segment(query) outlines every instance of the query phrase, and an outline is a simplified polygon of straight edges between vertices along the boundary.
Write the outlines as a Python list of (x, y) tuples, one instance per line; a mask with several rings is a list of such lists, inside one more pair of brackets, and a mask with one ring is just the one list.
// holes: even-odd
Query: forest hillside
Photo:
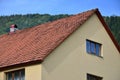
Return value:
[[(46, 14), (28, 14), (24, 15), (16, 15), (4, 16), (0, 16), (0, 35), (4, 34), (9, 32), (9, 26), (12, 24), (17, 24), (19, 29), (21, 30), (22, 29), (32, 27), (40, 24), (44, 24), (43, 23), (52, 21), (62, 18), (70, 16), (71, 15), (65, 14), (54, 15)], [(120, 46), (120, 16), (103, 16), (104, 19), (107, 24), (115, 37), (119, 44)]]

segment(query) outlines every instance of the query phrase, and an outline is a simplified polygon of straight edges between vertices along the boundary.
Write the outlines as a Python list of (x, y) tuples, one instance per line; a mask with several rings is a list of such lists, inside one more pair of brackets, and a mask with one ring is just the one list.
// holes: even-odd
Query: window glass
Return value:
[(90, 42), (88, 40), (86, 45), (87, 47), (86, 48), (88, 53), (90, 53)]
[(88, 40), (86, 40), (86, 49), (87, 53), (93, 54), (97, 56), (102, 56), (100, 55), (101, 53), (101, 44)]
[(18, 72), (16, 72), (18, 71), (14, 72), (14, 80), (20, 80), (19, 70)]
[(87, 74), (87, 80), (102, 80), (102, 77), (97, 76), (89, 74)]
[(25, 71), (23, 69), (21, 72), (21, 80), (25, 80)]
[(7, 80), (12, 80), (12, 73), (8, 73), (10, 74), (7, 74)]
[(95, 43), (91, 42), (91, 53), (95, 53)]
[(100, 54), (100, 44), (96, 44), (96, 55), (99, 56)]
[(6, 73), (6, 80), (25, 80), (25, 70), (23, 69), (21, 70), (19, 70)]

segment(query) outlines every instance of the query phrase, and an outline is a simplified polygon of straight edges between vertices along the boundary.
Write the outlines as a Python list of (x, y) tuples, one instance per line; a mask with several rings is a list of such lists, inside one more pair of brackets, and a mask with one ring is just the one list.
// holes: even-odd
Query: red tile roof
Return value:
[[(95, 13), (99, 14), (99, 13), (98, 9), (93, 9), (79, 14), (58, 20), (51, 22), (50, 22), (34, 27), (28, 29), (20, 30), (12, 34), (5, 34), (1, 36), (0, 37), (0, 68), (8, 67), (20, 64), (28, 63), (36, 61), (43, 61), (45, 57), (49, 54), (58, 46), (72, 33), (81, 25), (91, 16)], [(116, 41), (115, 43), (117, 47), (118, 48)]]

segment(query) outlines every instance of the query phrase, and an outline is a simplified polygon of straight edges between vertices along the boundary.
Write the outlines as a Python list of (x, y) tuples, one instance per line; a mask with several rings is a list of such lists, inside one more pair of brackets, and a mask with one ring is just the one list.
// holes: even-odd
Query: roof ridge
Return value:
[[(69, 18), (72, 18), (72, 17), (79, 16), (80, 14), (83, 14), (88, 12), (93, 12), (93, 13), (96, 12), (98, 10), (98, 8), (96, 8), (91, 10), (88, 10), (77, 14), (75, 14), (68, 17), (62, 18), (61, 19), (58, 19), (53, 21), (46, 22), (42, 24), (39, 24), (35, 26), (33, 26), (28, 28), (25, 28), (21, 30), (18, 30), (15, 33), (19, 33), (25, 30), (31, 30), (32, 28), (36, 28), (36, 27), (42, 26), (42, 25), (47, 25), (47, 24), (50, 24), (54, 22), (58, 22), (62, 20), (69, 19)], [(5, 35), (9, 35), (7, 32), (6, 34), (2, 34), (2, 35), (0, 35), (0, 38), (5, 36)], [(11, 35), (11, 34), (10, 35)]]

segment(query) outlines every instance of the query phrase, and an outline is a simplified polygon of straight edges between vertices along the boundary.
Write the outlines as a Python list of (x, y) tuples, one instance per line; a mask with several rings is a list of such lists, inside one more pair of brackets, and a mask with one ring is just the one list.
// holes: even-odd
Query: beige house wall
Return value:
[[(120, 55), (118, 51), (114, 45), (112, 41), (105, 30), (103, 26), (99, 20), (96, 14), (94, 14), (89, 20), (84, 23), (81, 27), (68, 38), (57, 48), (48, 56), (42, 64), (42, 80), (86, 80), (86, 74), (88, 73), (99, 76), (103, 77), (103, 80), (120, 80)], [(86, 39), (89, 39), (102, 44), (102, 50), (101, 48), (102, 53), (102, 57), (99, 57), (86, 53)]]
[(0, 72), (0, 80), (5, 80), (5, 77), (4, 72)]
[(6, 72), (8, 72), (22, 69), (25, 69), (25, 80), (41, 80), (41, 65), (39, 64), (35, 65), (29, 66), (18, 68), (7, 70), (0, 72), (0, 80), (6, 80), (6, 74), (5, 76)]
[(41, 68), (42, 69), (40, 64), (31, 66), (25, 68), (25, 80), (41, 80), (41, 70), (42, 72)]

